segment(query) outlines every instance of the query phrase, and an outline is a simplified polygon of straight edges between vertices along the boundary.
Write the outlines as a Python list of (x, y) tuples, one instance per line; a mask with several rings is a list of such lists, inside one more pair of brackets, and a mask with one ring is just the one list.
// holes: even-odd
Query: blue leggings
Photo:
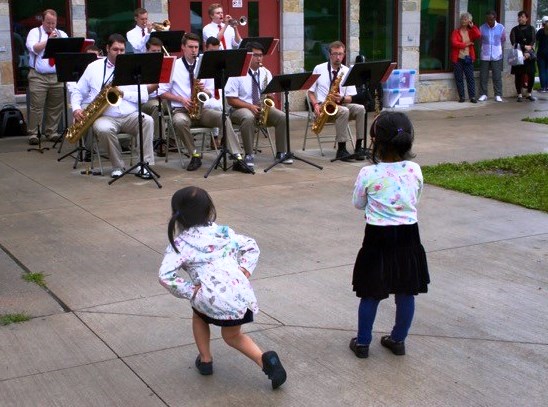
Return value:
[[(395, 294), (396, 312), (395, 324), (391, 333), (391, 338), (397, 342), (404, 341), (408, 334), (414, 315), (415, 303), (413, 295), (399, 294)], [(358, 330), (357, 343), (364, 345), (370, 344), (372, 339), (372, 330), (378, 307), (380, 301), (369, 297), (365, 297), (360, 300), (358, 315)]]

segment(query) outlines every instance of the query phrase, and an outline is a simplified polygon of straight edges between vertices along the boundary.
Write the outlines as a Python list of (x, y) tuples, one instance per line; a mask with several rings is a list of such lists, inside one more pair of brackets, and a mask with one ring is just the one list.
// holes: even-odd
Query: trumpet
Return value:
[(233, 27), (239, 26), (243, 26), (247, 25), (247, 21), (248, 21), (246, 16), (242, 16), (238, 19), (230, 19), (228, 22), (229, 25)]
[(170, 29), (170, 20), (168, 19), (166, 19), (162, 22), (154, 22), (151, 24), (153, 29), (157, 31), (169, 31)]

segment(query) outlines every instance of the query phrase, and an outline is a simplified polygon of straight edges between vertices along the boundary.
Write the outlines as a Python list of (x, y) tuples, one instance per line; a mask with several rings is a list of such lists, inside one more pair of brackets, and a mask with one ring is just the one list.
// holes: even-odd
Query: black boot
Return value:
[(280, 360), (276, 352), (272, 351), (268, 351), (262, 354), (263, 371), (269, 378), (272, 382), (272, 388), (275, 389), (282, 385), (286, 380), (286, 372), (282, 365)]

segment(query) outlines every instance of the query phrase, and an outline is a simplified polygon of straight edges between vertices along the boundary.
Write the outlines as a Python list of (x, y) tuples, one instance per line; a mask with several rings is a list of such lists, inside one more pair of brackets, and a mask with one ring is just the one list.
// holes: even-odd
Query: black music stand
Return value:
[(141, 53), (139, 54), (122, 54), (117, 56), (114, 72), (113, 86), (132, 85), (136, 85), (138, 92), (138, 112), (139, 162), (127, 170), (122, 173), (120, 177), (115, 178), (108, 182), (109, 185), (131, 172), (135, 169), (139, 168), (138, 172), (134, 175), (144, 178), (146, 168), (151, 178), (160, 189), (162, 186), (157, 180), (160, 176), (149, 166), (148, 162), (144, 162), (143, 141), (142, 117), (141, 104), (141, 84), (155, 84), (159, 82), (162, 62), (163, 57), (162, 53)]
[(256, 42), (262, 45), (264, 52), (264, 56), (271, 55), (274, 50), (279, 43), (279, 39), (275, 39), (274, 37), (248, 37), (241, 40), (239, 47), (241, 49), (247, 49), (249, 44)]
[[(205, 51), (199, 61), (198, 72), (195, 77), (198, 79), (205, 79), (214, 78), (215, 82), (215, 88), (221, 89), (222, 115), (222, 139), (220, 152), (213, 163), (204, 176), (206, 179), (211, 171), (219, 166), (223, 160), (222, 170), (227, 172), (227, 153), (234, 160), (237, 158), (233, 154), (229, 152), (226, 146), (227, 141), (226, 128), (226, 120), (228, 120), (228, 115), (226, 111), (225, 96), (225, 86), (228, 78), (248, 75), (247, 74), (250, 59), (246, 50), (242, 49), (234, 49), (230, 50)], [(248, 166), (242, 159), (241, 163), (250, 173), (255, 174), (254, 170)]]
[(286, 127), (287, 153), (283, 158), (276, 159), (274, 163), (264, 170), (265, 173), (275, 166), (287, 160), (292, 159), (299, 160), (322, 170), (323, 167), (297, 156), (291, 151), (290, 144), (289, 117), (289, 99), (288, 97), (289, 91), (301, 90), (308, 89), (317, 79), (321, 75), (308, 72), (301, 73), (289, 74), (274, 76), (262, 93), (265, 94), (283, 92), (285, 96), (284, 101), (284, 106), (286, 118)]
[(50, 149), (47, 147), (42, 147), (41, 140), (41, 136), (40, 125), (38, 125), (37, 128), (38, 148), (29, 148), (28, 147), (27, 152), (32, 151), (38, 151), (38, 152), (43, 154), (44, 151)]
[[(388, 60), (384, 61), (358, 63), (352, 66), (349, 72), (348, 72), (342, 85), (343, 87), (350, 86), (356, 86), (356, 88), (364, 86), (367, 93), (369, 89), (376, 88), (379, 83), (385, 82), (396, 65), (397, 64)], [(342, 159), (356, 159), (359, 155), (355, 153), (330, 160), (332, 162)], [(364, 149), (366, 149), (366, 157), (368, 160), (371, 156), (370, 148), (366, 148), (365, 143), (366, 143), (367, 135), (365, 131), (364, 136)], [(367, 128), (367, 109), (366, 107), (365, 118), (364, 132)]]
[[(58, 53), (56, 57), (56, 70), (58, 82), (63, 82), (64, 94), (64, 105), (65, 113), (64, 122), (65, 128), (61, 136), (61, 142), (58, 153), (61, 151), (67, 131), (69, 127), (68, 120), (67, 91), (67, 82), (77, 82), (80, 78), (89, 64), (97, 59), (97, 55), (94, 53)], [(82, 137), (78, 142), (78, 146), (58, 159), (57, 161), (60, 161), (69, 156), (73, 156), (75, 159), (73, 169), (76, 169), (77, 163), (83, 161), (82, 152), (86, 150), (83, 145)], [(76, 153), (75, 157), (72, 155)]]
[(181, 42), (182, 38), (186, 31), (182, 30), (180, 31), (154, 31), (150, 33), (150, 38), (155, 37), (159, 38), (162, 42), (164, 47), (167, 52), (181, 52)]
[[(85, 38), (81, 37), (75, 37), (71, 38), (48, 38), (42, 59), (47, 59), (52, 58), (56, 59), (57, 53), (76, 53), (80, 52), (84, 43)], [(65, 128), (63, 134), (65, 133), (67, 126), (67, 107), (65, 102)], [(52, 148), (55, 148), (58, 142), (64, 138), (62, 136), (54, 143)], [(64, 90), (65, 101), (66, 101), (66, 87)], [(60, 153), (61, 149), (57, 152)]]

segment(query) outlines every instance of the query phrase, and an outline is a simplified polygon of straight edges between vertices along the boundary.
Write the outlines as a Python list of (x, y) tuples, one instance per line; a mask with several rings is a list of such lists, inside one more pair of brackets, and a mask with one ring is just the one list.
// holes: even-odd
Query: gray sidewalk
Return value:
[[(0, 139), (0, 313), (26, 312), (36, 317), (28, 322), (0, 327), (0, 405), (5, 406), (409, 406), (548, 406), (548, 377), (548, 214), (486, 199), (474, 197), (427, 185), (419, 209), (421, 233), (428, 257), (432, 281), (429, 294), (418, 295), (416, 315), (407, 344), (407, 356), (397, 357), (379, 345), (380, 335), (390, 331), (395, 314), (392, 298), (380, 305), (369, 359), (357, 359), (347, 347), (356, 330), (358, 301), (349, 285), (354, 259), (361, 242), (364, 224), (362, 214), (351, 206), (353, 182), (363, 163), (329, 163), (335, 152), (326, 144), (323, 158), (313, 140), (306, 151), (301, 150), (305, 121), (296, 113), (291, 123), (293, 152), (325, 167), (322, 171), (300, 162), (262, 172), (272, 159), (266, 150), (256, 158), (256, 176), (214, 170), (206, 180), (202, 176), (215, 157), (207, 155), (199, 172), (182, 171), (174, 154), (167, 164), (159, 158), (156, 166), (163, 188), (129, 175), (108, 187), (108, 178), (80, 175), (81, 165), (73, 171), (71, 159), (58, 162), (56, 151), (27, 152), (26, 138)], [(263, 254), (252, 279), (262, 312), (246, 329), (263, 349), (277, 350), (288, 373), (288, 382), (273, 392), (266, 376), (251, 362), (223, 342), (214, 328), (215, 375), (201, 377), (194, 367), (196, 352), (191, 330), (189, 304), (170, 295), (157, 283), (157, 272), (165, 246), (170, 197), (179, 188), (194, 184), (209, 190), (217, 207), (218, 221), (257, 239)], [(523, 117), (548, 116), (547, 100), (518, 104), (508, 98), (505, 103), (461, 104), (454, 102), (417, 105), (408, 110), (416, 129), (416, 161), (423, 165), (449, 161), (472, 161), (548, 150), (547, 126), (520, 121)], [(21, 280), (23, 272), (43, 272), (49, 292)]]

